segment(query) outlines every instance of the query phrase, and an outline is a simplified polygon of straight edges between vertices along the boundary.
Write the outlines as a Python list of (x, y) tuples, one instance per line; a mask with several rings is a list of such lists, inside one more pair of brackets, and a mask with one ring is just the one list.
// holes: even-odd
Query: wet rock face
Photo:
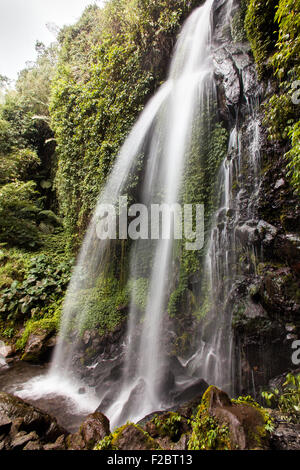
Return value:
[(85, 443), (88, 448), (93, 448), (96, 443), (101, 440), (105, 437), (110, 434), (110, 426), (108, 418), (100, 412), (95, 412), (87, 417), (81, 426), (79, 431), (82, 436)]
[[(292, 367), (292, 342), (300, 338), (300, 202), (290, 186), (286, 168), (286, 160), (282, 157), (287, 150), (269, 142), (267, 133), (262, 124), (264, 115), (260, 111), (256, 116), (258, 126), (259, 154), (254, 162), (250, 157), (251, 135), (255, 130), (251, 122), (254, 118), (246, 114), (247, 105), (259, 97), (262, 102), (267, 100), (267, 86), (258, 82), (252, 58), (247, 45), (233, 43), (224, 39), (224, 32), (218, 29), (222, 10), (224, 12), (223, 2), (216, 2), (215, 11), (216, 47), (213, 57), (221, 116), (228, 128), (233, 126), (233, 119), (238, 118), (238, 126), (241, 130), (239, 165), (233, 174), (232, 190), (233, 198), (237, 203), (238, 220), (234, 229), (237, 277), (232, 282), (230, 297), (226, 308), (228, 315), (232, 315), (235, 340), (236, 362), (238, 366), (235, 375), (237, 393), (258, 393), (260, 385), (265, 385), (272, 377)], [(290, 325), (294, 328), (292, 332), (287, 331)], [(234, 213), (227, 215), (234, 219)]]
[(286, 164), (280, 155), (285, 151), (273, 147), (268, 143), (267, 136), (263, 133), (261, 142), (262, 164), (260, 172), (260, 186), (255, 198), (252, 202), (252, 209), (257, 217), (247, 220), (246, 206), (243, 210), (245, 221), (236, 231), (236, 238), (240, 245), (240, 269), (243, 279), (234, 285), (232, 289), (230, 303), (232, 307), (236, 346), (236, 358), (239, 365), (236, 375), (238, 378), (237, 393), (250, 393), (255, 396), (259, 391), (260, 386), (265, 386), (269, 380), (287, 370), (295, 367), (292, 363), (292, 343), (300, 337), (300, 238), (299, 234), (300, 222), (300, 200), (293, 195), (286, 176)]
[[(95, 387), (100, 396), (108, 389), (107, 388), (119, 379), (122, 373), (124, 355), (123, 346), (124, 338), (126, 331), (126, 320), (118, 325), (115, 330), (100, 336), (97, 330), (86, 330), (79, 344), (77, 349), (74, 353), (73, 362), (73, 369), (78, 377), (83, 379), (86, 384), (90, 386)], [(68, 345), (65, 346), (67, 350)]]
[(41, 448), (47, 444), (54, 444), (60, 437), (60, 443), (64, 442), (65, 437), (68, 432), (58, 425), (56, 420), (49, 415), (28, 404), (22, 400), (9, 394), (4, 393), (0, 393), (0, 449), (11, 450), (28, 450)]
[(110, 434), (110, 424), (108, 418), (100, 412), (95, 412), (87, 417), (80, 427), (77, 433), (71, 434), (67, 437), (66, 441), (66, 445), (69, 450), (86, 450), (93, 449), (96, 443), (100, 441)]
[(201, 379), (197, 380), (188, 386), (184, 389), (177, 392), (175, 391), (172, 396), (175, 403), (180, 404), (185, 403), (195, 398), (196, 397), (202, 396), (209, 386), (205, 380)]
[(56, 344), (56, 338), (52, 333), (45, 330), (43, 330), (33, 333), (29, 336), (24, 353), (21, 359), (27, 362), (40, 363), (50, 358)]
[(271, 450), (300, 450), (300, 424), (296, 425), (291, 424), (286, 422), (278, 422), (275, 430), (272, 434), (271, 441)]

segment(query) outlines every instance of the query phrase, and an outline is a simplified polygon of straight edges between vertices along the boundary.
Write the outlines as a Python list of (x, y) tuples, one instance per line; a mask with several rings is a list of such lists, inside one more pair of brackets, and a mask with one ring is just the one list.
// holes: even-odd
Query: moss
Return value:
[(142, 437), (143, 444), (143, 449), (152, 450), (159, 449), (159, 446), (155, 440), (146, 432), (142, 428), (137, 425), (133, 423), (127, 422), (126, 424), (118, 428), (112, 433), (108, 436), (107, 436), (94, 447), (94, 450), (119, 450), (119, 441), (123, 436), (124, 432), (128, 431), (131, 428), (135, 428), (139, 432)]
[(261, 77), (268, 71), (272, 70), (268, 60), (274, 49), (278, 35), (276, 31), (275, 18), (275, 10), (279, 0), (268, 0), (264, 1), (258, 0), (249, 0), (245, 21), (245, 27), (249, 41), (251, 45), (258, 72)]
[[(86, 330), (98, 329), (100, 335), (104, 334), (115, 329), (117, 325), (121, 323), (124, 319), (124, 314), (123, 312), (124, 306), (128, 305), (128, 291), (127, 287), (120, 287), (118, 280), (112, 277), (101, 276), (97, 282), (97, 286), (89, 289), (85, 289), (80, 292), (75, 294), (75, 298), (73, 304), (73, 324), (76, 330), (81, 334)], [(82, 315), (83, 312), (88, 312), (88, 315)]]
[(230, 450), (231, 448), (229, 428), (225, 425), (220, 425), (209, 413), (210, 399), (211, 393), (215, 386), (210, 386), (203, 395), (201, 403), (198, 407), (196, 416), (191, 418), (192, 432), (189, 440), (188, 447), (189, 450)]
[(248, 429), (248, 437), (249, 441), (254, 443), (258, 448), (264, 448), (268, 439), (269, 435), (274, 429), (274, 422), (270, 415), (268, 411), (261, 406), (250, 396), (244, 396), (236, 399), (232, 399), (232, 403), (238, 405), (243, 405), (250, 406), (260, 413), (262, 420), (262, 425), (255, 428), (255, 431)]
[(245, 17), (247, 10), (247, 0), (241, 0), (241, 2), (240, 6), (234, 15), (232, 19), (231, 28), (231, 35), (234, 42), (243, 42), (247, 39), (247, 35), (245, 29)]
[(63, 299), (60, 299), (56, 304), (52, 304), (46, 312), (44, 317), (39, 319), (32, 319), (28, 321), (25, 325), (25, 329), (21, 337), (17, 340), (16, 345), (16, 350), (22, 350), (24, 349), (31, 334), (40, 332), (42, 333), (46, 332), (50, 334), (58, 332), (59, 328), (60, 321), (62, 309), (62, 303)]

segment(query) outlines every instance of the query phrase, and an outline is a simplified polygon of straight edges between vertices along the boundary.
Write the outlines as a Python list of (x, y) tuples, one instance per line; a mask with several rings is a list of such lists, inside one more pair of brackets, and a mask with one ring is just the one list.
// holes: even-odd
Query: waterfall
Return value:
[[(254, 220), (256, 215), (254, 207), (260, 186), (260, 120), (257, 114), (258, 104), (248, 103), (246, 110), (246, 126), (242, 130), (237, 122), (230, 134), (227, 156), (221, 166), (217, 184), (219, 196), (219, 206), (213, 218), (211, 234), (205, 262), (205, 270), (202, 283), (203, 288), (208, 292), (210, 307), (207, 323), (203, 325), (197, 336), (198, 349), (185, 364), (191, 373), (204, 378), (209, 383), (216, 384), (230, 394), (234, 394), (238, 380), (234, 354), (234, 341), (232, 327), (232, 317), (233, 305), (231, 297), (231, 291), (236, 281), (243, 278), (238, 257), (242, 249), (246, 250), (248, 260), (257, 259), (254, 246), (241, 243), (237, 233), (243, 233), (245, 226), (248, 227), (249, 221), (256, 227), (258, 222)], [(237, 194), (233, 195), (233, 181), (237, 182), (240, 189)], [(256, 266), (250, 268), (255, 274)], [(247, 176), (244, 182), (243, 171)]]
[[(210, 20), (212, 1), (208, 0), (205, 5), (195, 10), (186, 23), (179, 37), (167, 82), (171, 91), (157, 117), (157, 124), (152, 132), (149, 154), (142, 193), (142, 202), (148, 205), (152, 203), (173, 204), (178, 202), (182, 176), (184, 169), (186, 156), (191, 144), (191, 131), (197, 111), (205, 106), (213, 83), (210, 56), (211, 32)], [(137, 322), (135, 304), (131, 304), (129, 316), (128, 347), (124, 381), (120, 395), (106, 413), (111, 416), (114, 425), (133, 418), (137, 419), (162, 406), (161, 393), (161, 378), (164, 374), (166, 366), (164, 362), (163, 341), (163, 315), (166, 308), (169, 274), (172, 263), (172, 251), (173, 241), (160, 239), (155, 243), (137, 242), (132, 254), (131, 277), (133, 278), (138, 271), (141, 257), (150, 250), (153, 258), (150, 275), (147, 301), (141, 334), (136, 345), (135, 337)], [(138, 389), (138, 400), (135, 404), (134, 411), (127, 409), (126, 404), (130, 405), (130, 398)]]
[[(184, 24), (178, 39), (167, 80), (147, 104), (122, 147), (100, 197), (81, 249), (64, 304), (59, 340), (48, 376), (30, 383), (22, 397), (56, 394), (70, 397), (82, 411), (94, 411), (98, 406), (109, 418), (113, 427), (130, 420), (135, 421), (147, 414), (173, 405), (171, 389), (180, 390), (183, 385), (195, 383), (198, 377), (229, 392), (233, 391), (233, 337), (231, 329), (232, 311), (228, 302), (233, 282), (239, 274), (237, 254), (238, 239), (237, 234), (244, 222), (242, 208), (244, 191), (243, 180), (237, 195), (233, 189), (233, 181), (241, 177), (246, 147), (241, 143), (243, 132), (237, 119), (230, 132), (227, 156), (221, 164), (216, 182), (214, 212), (208, 232), (208, 241), (201, 269), (200, 303), (207, 304), (207, 313), (195, 335), (194, 348), (187, 357), (178, 357), (180, 372), (169, 375), (170, 363), (165, 338), (168, 334), (167, 306), (175, 276), (176, 264), (174, 252), (177, 248), (176, 239), (160, 237), (150, 240), (143, 236), (130, 242), (130, 264), (128, 276), (130, 299), (126, 338), (118, 354), (102, 352), (81, 372), (81, 359), (84, 351), (82, 335), (93, 320), (91, 310), (95, 293), (112, 268), (112, 258), (121, 243), (111, 239), (99, 240), (99, 225), (103, 217), (103, 205), (116, 207), (121, 199), (125, 201), (133, 199), (129, 188), (135, 187), (136, 192), (134, 202), (138, 201), (150, 210), (153, 204), (170, 206), (183, 203), (183, 179), (195, 141), (200, 148), (202, 144), (201, 130), (207, 138), (210, 133), (208, 116), (214, 116), (217, 91), (214, 77), (212, 29), (212, 10), (215, 0), (208, 0), (194, 11)], [(247, 113), (251, 117), (247, 130), (249, 137), (247, 153), (252, 167), (253, 181), (252, 196), (256, 195), (259, 185), (259, 120), (255, 114), (253, 105), (248, 103)], [(143, 308), (137, 307), (136, 287), (142, 279), (146, 293)], [(223, 25), (229, 23), (234, 2), (230, 0), (226, 4)], [(254, 209), (249, 201), (248, 216), (254, 217)], [(134, 186), (131, 178), (137, 178), (138, 184)], [(83, 340), (89, 345), (90, 337)], [(84, 394), (77, 393), (84, 388)], [(121, 373), (118, 368), (122, 362)]]

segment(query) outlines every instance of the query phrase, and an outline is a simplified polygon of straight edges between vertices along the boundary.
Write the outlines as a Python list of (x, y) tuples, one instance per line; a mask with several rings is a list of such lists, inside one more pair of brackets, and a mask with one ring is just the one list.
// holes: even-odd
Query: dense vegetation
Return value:
[(267, 80), (273, 77), (273, 82), (274, 91), (269, 101), (265, 107), (265, 124), (268, 130), (270, 140), (286, 145), (286, 155), (289, 174), (296, 193), (300, 195), (300, 129), (299, 125), (300, 109), (299, 105), (300, 67), (299, 63), (300, 45), (299, 31), (300, 27), (300, 5), (298, 0), (269, 0), (265, 2), (258, 0), (249, 0), (245, 22), (245, 27), (250, 41), (260, 77)]

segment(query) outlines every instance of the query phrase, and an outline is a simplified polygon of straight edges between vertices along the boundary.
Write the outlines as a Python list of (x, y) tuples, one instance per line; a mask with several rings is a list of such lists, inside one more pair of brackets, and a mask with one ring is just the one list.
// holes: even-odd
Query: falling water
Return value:
[[(130, 176), (137, 171), (140, 155), (146, 152), (144, 181), (141, 193), (141, 202), (149, 206), (154, 203), (171, 205), (178, 202), (182, 176), (191, 143), (191, 131), (194, 119), (201, 109), (208, 109), (214, 85), (211, 58), (211, 11), (214, 0), (207, 0), (205, 4), (195, 10), (186, 21), (178, 40), (167, 80), (144, 109), (121, 150), (113, 170), (101, 195), (82, 247), (65, 300), (59, 342), (56, 348), (49, 375), (45, 379), (32, 382), (23, 394), (33, 396), (44, 393), (64, 392), (82, 408), (88, 405), (92, 411), (101, 399), (101, 391), (97, 398), (85, 383), (85, 397), (77, 397), (81, 382), (73, 367), (78, 348), (78, 341), (72, 330), (81, 332), (89, 315), (89, 302), (84, 300), (88, 289), (92, 289), (110, 264), (111, 240), (100, 241), (97, 236), (97, 225), (99, 221), (99, 211), (103, 204), (117, 205), (120, 196), (124, 196)], [(166, 240), (149, 241), (137, 240), (132, 246), (130, 279), (134, 279), (142, 260), (148, 252), (150, 261), (148, 265), (148, 296), (140, 333), (137, 335), (137, 326), (141, 324), (132, 298), (129, 316), (129, 323), (125, 359), (125, 373), (118, 387), (120, 392), (106, 413), (112, 420), (112, 424), (140, 417), (161, 407), (160, 380), (165, 370), (163, 343), (163, 314), (166, 308), (168, 285), (168, 275), (171, 270), (173, 242), (171, 238)], [(128, 399), (138, 390), (138, 401), (133, 412), (127, 405)], [(102, 399), (108, 391), (103, 387)]]
[[(208, 1), (191, 15), (185, 25), (179, 38), (170, 70), (168, 81), (171, 91), (159, 116), (157, 128), (153, 131), (143, 191), (143, 203), (173, 204), (177, 203), (186, 156), (191, 144), (191, 131), (196, 112), (207, 104), (213, 83), (210, 56), (211, 25), (210, 18), (212, 1)], [(165, 368), (162, 337), (164, 330), (162, 323), (166, 306), (169, 276), (172, 260), (172, 239), (161, 240), (152, 245), (153, 261), (149, 282), (148, 297), (142, 331), (136, 344), (135, 336), (138, 320), (135, 306), (131, 305), (128, 339), (129, 349), (127, 355), (127, 363), (124, 383), (121, 393), (107, 413), (113, 418), (113, 423), (124, 422), (128, 417), (132, 418), (132, 410), (128, 409), (126, 404), (134, 390), (138, 390), (138, 401), (134, 407), (134, 418), (142, 417), (163, 405), (161, 398), (161, 379), (164, 375)], [(132, 276), (138, 272), (138, 266), (141, 260), (138, 254), (147, 251), (146, 243), (139, 242), (133, 251), (131, 269)]]
[[(90, 315), (90, 308), (88, 292), (97, 287), (99, 280), (109, 269), (114, 242), (110, 240), (99, 240), (97, 228), (102, 204), (117, 205), (120, 196), (127, 196), (127, 188), (130, 176), (138, 173), (142, 154), (144, 167), (139, 202), (149, 207), (153, 204), (173, 204), (181, 202), (182, 177), (192, 143), (192, 130), (197, 124), (197, 116), (205, 111), (209, 112), (216, 93), (211, 56), (211, 15), (213, 0), (207, 0), (204, 5), (196, 9), (186, 21), (178, 40), (167, 81), (145, 107), (122, 148), (106, 185), (101, 194), (78, 259), (66, 297), (61, 325), (59, 342), (56, 348), (50, 372), (47, 377), (30, 382), (22, 397), (55, 394), (68, 395), (83, 411), (94, 411), (102, 400), (110, 397), (110, 402), (104, 411), (114, 426), (129, 419), (135, 420), (166, 406), (161, 383), (168, 367), (164, 341), (166, 330), (164, 322), (174, 259), (173, 254), (174, 242), (171, 238), (154, 240), (136, 240), (131, 243), (130, 270), (129, 279), (133, 283), (141, 277), (147, 280), (147, 297), (143, 317), (136, 305), (134, 292), (131, 293), (127, 337), (123, 346), (124, 362), (124, 372), (111, 389), (99, 383), (97, 395), (73, 365), (78, 359), (78, 351), (81, 338), (76, 332), (82, 332)], [(231, 312), (226, 310), (226, 303), (236, 271), (236, 228), (240, 222), (239, 197), (234, 197), (232, 187), (234, 178), (242, 166), (241, 157), (240, 129), (236, 125), (231, 132), (228, 148), (228, 155), (221, 166), (218, 180), (219, 208), (214, 215), (202, 282), (211, 306), (208, 320), (199, 333), (197, 341), (199, 347), (184, 364), (188, 377), (201, 377), (231, 392), (232, 374), (232, 351)], [(250, 150), (257, 186), (259, 170), (258, 166), (259, 120), (254, 122)], [(225, 20), (229, 21), (233, 1), (228, 1)], [(89, 366), (91, 370), (102, 366), (101, 361)], [(84, 385), (85, 395), (79, 395), (78, 390)]]
[[(231, 394), (235, 392), (236, 371), (233, 347), (234, 343), (232, 327), (232, 315), (233, 307), (230, 295), (235, 281), (241, 278), (240, 263), (238, 257), (241, 252), (242, 245), (237, 236), (237, 232), (242, 230), (253, 222), (253, 230), (257, 225), (257, 221), (253, 220), (255, 216), (255, 201), (259, 192), (260, 184), (260, 148), (261, 144), (260, 127), (260, 120), (257, 114), (257, 107), (252, 104), (247, 106), (246, 117), (247, 124), (245, 129), (238, 128), (238, 123), (232, 130), (230, 134), (227, 156), (221, 166), (218, 182), (220, 205), (213, 219), (210, 241), (205, 262), (205, 271), (202, 284), (208, 293), (210, 310), (207, 321), (200, 330), (197, 341), (199, 347), (186, 364), (191, 373), (204, 378), (209, 383), (214, 383)], [(257, 259), (257, 254), (254, 246), (246, 243), (243, 247), (249, 260)], [(238, 193), (234, 195), (233, 186), (234, 181), (238, 183), (239, 189)], [(254, 273), (257, 266), (251, 266)], [(243, 171), (247, 176), (244, 182)]]

